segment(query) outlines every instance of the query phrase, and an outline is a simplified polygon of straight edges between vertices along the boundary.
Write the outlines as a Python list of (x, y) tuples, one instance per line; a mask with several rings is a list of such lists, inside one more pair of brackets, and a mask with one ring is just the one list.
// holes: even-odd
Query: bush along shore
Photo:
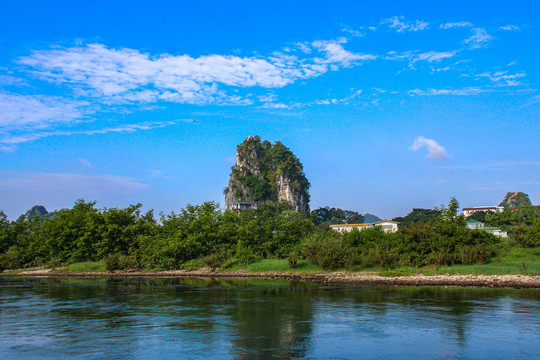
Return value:
[[(151, 210), (143, 214), (140, 203), (124, 208), (97, 209), (94, 202), (77, 201), (71, 209), (63, 209), (45, 217), (37, 215), (30, 219), (22, 217), (15, 221), (10, 221), (0, 211), (0, 269), (7, 275), (15, 273), (30, 275), (28, 269), (38, 267), (51, 270), (47, 274), (108, 274), (165, 275), (171, 271), (220, 276), (227, 274), (282, 274), (289, 277), (298, 276), (316, 278), (322, 276), (321, 281), (343, 280), (353, 275), (367, 283), (379, 283), (369, 276), (380, 276), (386, 284), (389, 278), (417, 279), (421, 282), (429, 282), (426, 278), (449, 279), (453, 276), (481, 276), (530, 275), (533, 285), (540, 272), (540, 210), (531, 206), (505, 212), (498, 221), (510, 234), (510, 238), (501, 238), (484, 231), (467, 229), (463, 216), (457, 216), (458, 204), (453, 198), (448, 207), (433, 209), (427, 218), (401, 227), (396, 233), (386, 233), (377, 227), (343, 234), (329, 229), (329, 221), (320, 221), (317, 210), (310, 215), (296, 212), (285, 202), (267, 202), (259, 204), (257, 209), (242, 212), (222, 211), (217, 203), (207, 202), (201, 205), (189, 205), (178, 213), (162, 214), (157, 220)], [(336, 277), (337, 272), (347, 271), (347, 276)], [(439, 285), (452, 285), (458, 282), (452, 280)], [(24, 269), (17, 273), (11, 269)], [(477, 280), (470, 282), (481, 285)]]

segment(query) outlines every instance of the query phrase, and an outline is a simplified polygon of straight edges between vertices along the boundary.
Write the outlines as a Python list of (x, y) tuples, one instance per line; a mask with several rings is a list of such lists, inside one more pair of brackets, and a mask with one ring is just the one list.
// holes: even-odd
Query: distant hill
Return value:
[(522, 192), (508, 192), (505, 197), (504, 200), (498, 205), (507, 208), (517, 208), (521, 206), (532, 205), (532, 203), (528, 195)]
[(55, 212), (49, 213), (44, 206), (40, 205), (35, 205), (24, 214), (20, 216), (25, 220), (32, 220), (37, 216), (44, 218), (49, 218), (53, 217)]
[(378, 222), (383, 220), (377, 216), (372, 214), (367, 213), (363, 215), (364, 217), (364, 222), (367, 223), (373, 223)]

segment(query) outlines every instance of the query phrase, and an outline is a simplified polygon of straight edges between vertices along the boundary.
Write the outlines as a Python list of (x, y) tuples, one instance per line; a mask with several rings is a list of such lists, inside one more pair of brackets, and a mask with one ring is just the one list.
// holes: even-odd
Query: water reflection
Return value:
[(243, 280), (221, 279), (37, 279), (1, 278), (0, 283), (0, 352), (8, 358), (89, 358), (221, 358), (226, 359), (305, 358), (531, 358), (538, 354), (540, 339), (540, 291), (533, 290), (472, 288), (408, 287), (328, 286), (295, 282), (257, 279)]

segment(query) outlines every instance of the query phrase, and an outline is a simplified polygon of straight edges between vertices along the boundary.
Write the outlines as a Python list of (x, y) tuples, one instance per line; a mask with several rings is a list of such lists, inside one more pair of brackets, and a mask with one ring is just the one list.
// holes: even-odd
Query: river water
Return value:
[(241, 280), (223, 279), (48, 279), (0, 278), (0, 359), (256, 359), (279, 358), (332, 359), (540, 359), (540, 291), (532, 289), (512, 289), (322, 285), (289, 281), (256, 279)]

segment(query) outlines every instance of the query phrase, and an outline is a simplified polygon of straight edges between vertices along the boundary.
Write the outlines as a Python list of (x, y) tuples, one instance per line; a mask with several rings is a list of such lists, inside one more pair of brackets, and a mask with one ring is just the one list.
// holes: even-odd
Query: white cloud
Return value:
[(312, 46), (322, 52), (326, 53), (326, 58), (321, 62), (332, 64), (340, 64), (346, 67), (348, 67), (357, 62), (362, 61), (374, 60), (378, 57), (373, 55), (368, 54), (354, 53), (345, 50), (341, 44), (346, 41), (343, 39), (337, 39), (339, 40), (327, 41), (313, 41)]
[[(167, 54), (152, 56), (133, 49), (112, 49), (100, 44), (90, 44), (86, 46), (33, 52), (30, 56), (19, 58), (18, 63), (27, 67), (32, 74), (42, 79), (59, 84), (65, 84), (75, 89), (77, 95), (98, 98), (102, 103), (113, 104), (165, 101), (194, 104), (251, 104), (250, 100), (228, 95), (217, 86), (277, 88), (283, 87), (298, 80), (319, 76), (328, 71), (328, 65), (350, 66), (359, 62), (377, 59), (374, 55), (353, 53), (344, 49), (342, 44), (347, 41), (342, 38), (337, 40), (312, 42), (311, 46), (326, 55), (322, 58), (316, 57), (300, 59), (296, 56), (286, 53), (276, 53), (268, 57), (246, 57), (218, 55), (207, 55), (196, 58), (186, 55), (175, 56)], [(306, 44), (297, 45), (307, 54), (312, 49)]]
[(519, 31), (520, 29), (521, 28), (515, 25), (507, 25), (499, 27), (499, 29), (506, 31)]
[(486, 30), (482, 28), (474, 28), (470, 31), (472, 31), (473, 35), (462, 42), (466, 45), (471, 49), (475, 49), (482, 48), (488, 46), (493, 38), (492, 36), (488, 34)]
[(80, 163), (89, 168), (93, 168), (92, 164), (86, 159), (82, 158), (78, 158), (80, 159), (77, 159)]
[(380, 23), (381, 25), (388, 24), (390, 28), (396, 29), (396, 31), (400, 33), (410, 31), (414, 32), (426, 29), (429, 25), (429, 23), (419, 20), (414, 21), (416, 22), (411, 22), (405, 21), (403, 16), (398, 17), (397, 15), (393, 17), (381, 20)]
[(262, 105), (262, 108), (275, 109), (288, 109), (291, 107), (287, 105), (282, 103), (267, 102)]
[(278, 98), (276, 94), (272, 93), (268, 93), (257, 97), (260, 102), (275, 102), (277, 99)]
[(427, 159), (443, 159), (449, 157), (445, 148), (438, 144), (435, 140), (425, 138), (420, 136), (415, 139), (414, 143), (411, 148), (414, 152), (418, 150), (425, 147), (428, 151)]
[(8, 75), (0, 75), (0, 86), (13, 86), (11, 85), (18, 86), (29, 86), (29, 83), (24, 79)]
[(458, 27), (470, 27), (474, 26), (469, 22), (463, 21), (459, 22), (457, 22), (441, 24), (440, 27), (440, 29), (448, 29)]
[(452, 95), (463, 96), (476, 95), (487, 92), (491, 92), (494, 90), (489, 89), (485, 89), (477, 87), (467, 87), (469, 88), (457, 89), (431, 89), (423, 90), (419, 89), (409, 90), (408, 93), (410, 95), (430, 96), (443, 95)]
[[(147, 122), (135, 124), (128, 124), (105, 128), (102, 129), (73, 131), (53, 131), (33, 132), (16, 135), (7, 135), (0, 139), (0, 143), (9, 145), (13, 145), (27, 142), (53, 136), (87, 135), (103, 134), (108, 133), (133, 133), (139, 131), (150, 130), (164, 127), (176, 124), (176, 121), (167, 121), (163, 122)], [(190, 118), (188, 122), (194, 122)]]
[[(348, 33), (353, 37), (363, 37), (364, 35), (362, 31), (353, 29), (348, 25), (347, 25), (343, 27), (341, 31), (344, 32)], [(362, 28), (363, 27), (359, 28), (362, 29)]]
[(508, 74), (508, 71), (498, 71), (494, 73), (486, 72), (476, 75), (477, 78), (487, 78), (493, 82), (494, 82), (496, 86), (517, 86), (522, 84), (516, 79), (524, 77), (527, 75), (523, 72), (514, 74)]
[(438, 62), (444, 59), (450, 58), (454, 56), (455, 56), (456, 52), (455, 51), (451, 52), (442, 52), (431, 51), (423, 53), (414, 56), (411, 62), (423, 61), (432, 62)]
[(0, 92), (0, 130), (23, 129), (31, 128), (34, 129), (42, 129), (49, 128), (56, 124), (70, 124), (81, 121), (85, 116), (89, 103), (84, 101), (79, 101), (69, 100), (58, 97), (38, 95), (22, 95), (3, 92)]

